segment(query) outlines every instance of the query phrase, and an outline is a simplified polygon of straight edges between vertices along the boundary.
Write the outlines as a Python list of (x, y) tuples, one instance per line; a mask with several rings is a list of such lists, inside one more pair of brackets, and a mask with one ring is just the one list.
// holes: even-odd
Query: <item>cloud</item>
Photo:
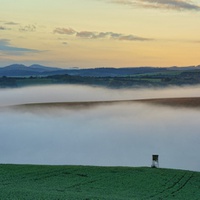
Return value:
[(19, 25), (19, 23), (13, 22), (6, 22), (3, 24), (10, 25)]
[(13, 53), (18, 53), (22, 54), (27, 53), (36, 53), (41, 52), (41, 51), (33, 49), (24, 48), (13, 46), (10, 44), (10, 40), (6, 39), (0, 39), (0, 52)]
[(145, 41), (152, 40), (151, 38), (147, 38), (136, 36), (131, 34), (129, 35), (125, 35), (120, 33), (108, 32), (102, 32), (86, 31), (82, 31), (78, 32), (71, 28), (57, 28), (52, 32), (59, 34), (72, 35), (79, 38), (92, 39), (111, 39), (129, 41)]
[[(82, 32), (77, 32), (76, 35), (78, 37), (85, 38), (89, 38), (87, 39), (91, 38), (92, 39), (93, 38), (94, 40), (95, 36), (95, 33), (94, 32), (86, 31), (80, 31)], [(98, 37), (99, 36), (95, 37), (98, 38)]]
[(132, 35), (124, 35), (126, 36), (121, 36), (120, 35), (119, 40), (123, 40), (136, 41), (143, 41), (150, 40), (152, 39), (144, 38)]
[(7, 28), (3, 26), (0, 26), (0, 31), (3, 30), (7, 30)]
[(112, 32), (98, 32), (84, 31), (80, 31), (82, 32), (77, 32), (76, 35), (78, 37), (91, 39), (95, 39), (108, 38), (108, 37), (112, 38)]
[(118, 40), (135, 41), (140, 41), (151, 40), (153, 39), (145, 38), (133, 35), (124, 35), (119, 33), (107, 32), (98, 32), (100, 33), (85, 31), (81, 31), (83, 32), (77, 32), (76, 36), (79, 37), (91, 39), (101, 39), (105, 38)]
[(185, 0), (109, 0), (108, 2), (120, 4), (133, 6), (136, 7), (150, 8), (159, 9), (163, 9), (180, 10), (196, 10), (196, 11), (200, 10), (200, 6), (199, 5), (192, 2), (193, 1)]
[(32, 32), (36, 31), (36, 26), (34, 25), (28, 25), (26, 26), (21, 27), (20, 26), (19, 31), (24, 32)]
[(76, 33), (76, 31), (70, 28), (56, 28), (54, 31), (54, 33), (63, 34), (72, 35)]

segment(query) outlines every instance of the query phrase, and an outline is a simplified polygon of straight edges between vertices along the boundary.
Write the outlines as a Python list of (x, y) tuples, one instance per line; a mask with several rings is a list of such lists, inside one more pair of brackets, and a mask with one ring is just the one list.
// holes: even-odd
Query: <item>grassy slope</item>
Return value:
[(156, 169), (143, 167), (141, 168), (115, 167), (99, 167), (77, 166), (60, 166), (14, 165), (0, 165), (0, 199), (17, 199), (21, 200), (26, 199), (56, 199), (82, 200), (102, 199), (111, 200), (118, 199), (122, 200), (131, 199), (168, 199), (172, 200), (179, 199), (183, 200), (187, 199), (200, 200), (200, 173), (196, 172), (178, 170), (164, 169)]

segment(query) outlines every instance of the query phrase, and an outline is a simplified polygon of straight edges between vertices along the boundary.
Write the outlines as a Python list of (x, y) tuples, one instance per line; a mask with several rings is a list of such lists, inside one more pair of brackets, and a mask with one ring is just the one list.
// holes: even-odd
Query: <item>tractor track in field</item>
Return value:
[[(48, 172), (44, 172), (40, 173), (40, 177), (37, 176), (37, 172), (35, 171), (25, 173), (21, 174), (21, 175), (20, 177), (21, 170), (18, 170), (19, 175), (13, 175), (13, 177), (11, 178), (6, 178), (2, 180), (0, 186), (4, 186), (11, 185), (15, 184), (13, 183), (13, 179), (14, 181), (17, 177), (19, 180), (19, 176), (21, 181), (22, 179), (24, 182), (29, 181), (38, 181), (42, 180), (56, 176), (58, 176), (62, 173), (63, 174), (65, 174), (61, 172), (63, 171), (57, 170), (50, 171)], [(30, 177), (31, 175), (31, 179)]]
[[(193, 178), (193, 173), (185, 172), (187, 173), (185, 173), (179, 178), (177, 178), (179, 179), (172, 184), (172, 185), (165, 188), (161, 191), (153, 195), (152, 195), (147, 199), (151, 199), (158, 198), (161, 200), (164, 199), (168, 199), (172, 196), (175, 196), (176, 192), (177, 193), (184, 188), (189, 181)], [(175, 178), (178, 176), (176, 175), (171, 178), (171, 179), (166, 182), (166, 184), (173, 180), (173, 178)], [(167, 192), (167, 194), (164, 193)]]
[[(186, 178), (187, 179), (183, 181), (185, 182), (181, 183), (179, 182), (181, 181), (177, 182), (181, 184), (180, 185), (176, 190), (175, 190), (171, 192), (171, 195), (175, 196), (173, 195), (179, 192), (179, 191), (183, 189), (186, 185), (193, 177), (194, 173), (190, 173), (192, 174), (190, 176)], [(165, 196), (166, 199), (169, 195), (166, 195), (168, 196)]]
[(98, 181), (101, 180), (101, 179), (97, 180), (91, 180), (80, 183), (79, 183), (66, 187), (66, 189), (77, 187), (77, 186), (81, 186), (93, 183)]

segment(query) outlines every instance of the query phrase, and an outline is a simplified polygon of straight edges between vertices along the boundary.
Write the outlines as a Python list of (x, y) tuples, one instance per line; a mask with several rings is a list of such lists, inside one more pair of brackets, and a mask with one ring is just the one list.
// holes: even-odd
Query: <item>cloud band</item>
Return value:
[(133, 6), (136, 7), (150, 8), (161, 9), (181, 10), (194, 10), (198, 11), (200, 10), (200, 6), (196, 4), (191, 1), (185, 0), (107, 0), (108, 2), (120, 4)]
[(91, 39), (111, 39), (129, 41), (144, 41), (153, 40), (150, 38), (146, 38), (133, 35), (125, 35), (120, 33), (108, 32), (98, 32), (86, 31), (82, 31), (78, 32), (71, 28), (56, 28), (54, 31), (54, 33), (58, 34), (73, 35), (76, 37), (80, 38)]

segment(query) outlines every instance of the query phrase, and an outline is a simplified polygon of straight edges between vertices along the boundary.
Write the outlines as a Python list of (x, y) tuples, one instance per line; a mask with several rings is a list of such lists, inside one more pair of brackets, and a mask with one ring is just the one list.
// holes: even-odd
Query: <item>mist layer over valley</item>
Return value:
[(160, 154), (160, 166), (166, 168), (173, 168), (186, 169), (200, 171), (199, 143), (200, 137), (199, 131), (200, 125), (200, 109), (179, 108), (163, 106), (156, 106), (137, 102), (129, 103), (121, 103), (101, 105), (76, 109), (72, 107), (54, 107), (44, 108), (40, 105), (35, 109), (13, 109), (5, 106), (31, 103), (54, 102), (75, 102), (98, 101), (123, 100), (178, 97), (200, 97), (200, 86), (194, 87), (189, 87), (157, 89), (146, 89), (114, 90), (95, 87), (66, 85), (64, 86), (29, 87), (17, 89), (8, 89), (0, 90), (0, 138), (0, 163), (9, 163), (40, 164), (86, 165), (115, 166), (151, 166), (151, 154)]
[(153, 89), (151, 88), (144, 88), (136, 89), (138, 88), (128, 89), (107, 89), (99, 87), (95, 87), (76, 85), (53, 85), (49, 86), (45, 86), (29, 87), (14, 89), (1, 89), (0, 92), (1, 97), (0, 100), (0, 106), (13, 105), (20, 104), (50, 102), (74, 102), (97, 101), (123, 100), (147, 99), (150, 98), (159, 98), (182, 97), (200, 97), (200, 86), (186, 87), (180, 87), (158, 88)]

